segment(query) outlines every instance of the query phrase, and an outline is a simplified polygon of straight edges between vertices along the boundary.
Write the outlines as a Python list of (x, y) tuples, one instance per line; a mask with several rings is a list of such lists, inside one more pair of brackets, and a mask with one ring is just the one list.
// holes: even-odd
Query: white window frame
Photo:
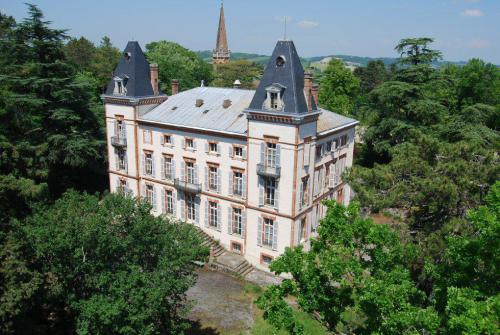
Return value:
[(208, 202), (209, 210), (209, 226), (213, 228), (218, 228), (218, 218), (219, 212), (218, 207), (219, 207), (217, 202), (211, 201)]
[(144, 156), (144, 174), (152, 176), (153, 174), (153, 172), (154, 158), (152, 153), (145, 153)]
[(195, 221), (196, 219), (196, 196), (192, 194), (186, 193), (185, 196), (186, 216), (187, 220)]
[(274, 225), (275, 223), (273, 219), (265, 217), (263, 220), (262, 235), (263, 233), (262, 240), (262, 245), (266, 247), (272, 248), (273, 247), (274, 235)]
[(277, 183), (276, 179), (272, 178), (264, 178), (264, 205), (270, 206), (274, 207), (276, 204), (276, 195)]

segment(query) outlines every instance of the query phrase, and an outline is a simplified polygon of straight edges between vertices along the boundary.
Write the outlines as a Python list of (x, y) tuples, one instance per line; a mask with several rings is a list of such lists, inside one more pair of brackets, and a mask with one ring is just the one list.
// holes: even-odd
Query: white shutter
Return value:
[(242, 192), (243, 198), (246, 198), (247, 194), (247, 174), (243, 174), (242, 177)]
[(259, 216), (258, 219), (257, 240), (257, 244), (258, 246), (262, 246), (262, 241), (263, 225), (263, 221), (262, 217)]
[(198, 226), (199, 224), (199, 217), (200, 205), (201, 199), (200, 197), (196, 197), (195, 200), (195, 222)]
[(177, 201), (175, 201), (176, 193), (175, 191), (172, 191), (172, 212), (174, 213), (172, 213), (175, 218), (176, 216), (177, 209), (176, 211), (177, 204)]
[(275, 202), (274, 206), (277, 211), (279, 208), (279, 184), (281, 184), (277, 181), (276, 180), (275, 197)]
[(166, 175), (165, 166), (165, 157), (162, 157), (160, 161), (161, 161), (161, 174), (160, 178), (163, 179), (165, 179), (165, 173)]
[(186, 143), (185, 138), (182, 138), (182, 148), (185, 149), (186, 149)]
[(151, 155), (152, 167), (152, 177), (155, 178), (155, 160), (154, 155)]
[(229, 146), (229, 157), (232, 158), (233, 158), (233, 147), (231, 146)]
[(245, 147), (244, 146), (242, 152), (243, 150), (243, 159), (245, 159), (246, 161), (247, 157), (247, 148)]
[(262, 177), (258, 177), (259, 183), (259, 206), (263, 206), (264, 204), (264, 190), (263, 179)]
[(205, 200), (205, 227), (208, 228), (209, 226), (209, 204), (207, 200)]
[(172, 179), (175, 179), (175, 169), (176, 167), (174, 159), (171, 159), (171, 175)]
[(196, 152), (197, 148), (197, 142), (194, 138), (193, 141), (193, 150), (195, 150)]
[(152, 205), (154, 211), (158, 210), (157, 209), (157, 203), (156, 188), (157, 187), (153, 186), (153, 190)]
[(206, 165), (205, 170), (205, 178), (204, 185), (205, 183), (205, 188), (208, 192), (209, 188), (209, 169)]
[(273, 224), (273, 239), (272, 244), (273, 242), (272, 248), (273, 250), (277, 250), (278, 246), (278, 222), (274, 221)]
[(145, 154), (142, 154), (141, 169), (143, 175), (146, 175), (145, 166)]
[(207, 142), (209, 141), (205, 142), (205, 153), (208, 153), (209, 151), (209, 142)]
[(266, 143), (262, 142), (261, 145), (260, 164), (265, 164), (266, 150)]
[(161, 189), (161, 210), (163, 214), (166, 214), (166, 207), (165, 203), (166, 199), (166, 191), (165, 189)]
[(228, 175), (229, 177), (228, 189), (228, 193), (229, 195), (233, 195), (233, 176), (234, 174), (231, 170)]
[(114, 136), (120, 136), (121, 134), (119, 132), (118, 128), (118, 124), (117, 120), (114, 120), (113, 123), (114, 132)]
[(185, 210), (185, 206), (184, 193), (182, 192), (178, 192), (178, 198), (180, 206), (181, 211), (180, 212), (180, 216), (182, 221), (185, 221), (186, 215)]
[(181, 161), (181, 168), (180, 179), (181, 181), (185, 181), (185, 162), (183, 161)]
[(230, 206), (228, 206), (228, 218), (227, 222), (228, 234), (231, 235), (233, 233), (232, 228), (232, 207)]
[(172, 134), (170, 137), (170, 145), (173, 147), (175, 144), (174, 136)]
[(246, 233), (246, 210), (244, 209), (243, 208), (241, 212), (242, 216), (242, 222), (241, 233), (242, 231), (241, 237), (244, 238)]
[(280, 161), (281, 151), (281, 146), (279, 145), (277, 145), (276, 152), (276, 167), (280, 167), (281, 165)]
[(304, 191), (303, 182), (301, 179), (300, 184), (300, 189), (298, 203), (299, 201), (299, 209), (301, 209), (303, 204), (302, 198), (303, 200), (304, 196)]
[(194, 184), (198, 184), (198, 165), (196, 164), (194, 164)]
[(163, 134), (160, 134), (160, 144), (163, 145), (165, 144), (165, 139)]
[(220, 193), (221, 193), (222, 189), (221, 184), (221, 169), (219, 168), (217, 168), (217, 172), (216, 176), (217, 180), (216, 182), (217, 188), (217, 192)]
[(334, 178), (335, 174), (334, 172), (335, 166), (332, 161), (332, 164), (330, 166), (329, 177), (328, 175), (329, 181), (329, 186), (330, 188), (334, 187), (335, 182)]
[(216, 146), (217, 150), (217, 154), (220, 155), (221, 151), (221, 146), (218, 142)]
[(220, 231), (221, 231), (221, 227), (222, 211), (222, 206), (219, 204), (217, 204), (217, 230)]

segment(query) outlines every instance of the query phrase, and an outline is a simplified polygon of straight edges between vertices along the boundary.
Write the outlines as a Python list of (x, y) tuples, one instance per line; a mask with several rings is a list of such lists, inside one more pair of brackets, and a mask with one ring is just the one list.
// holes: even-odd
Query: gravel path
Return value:
[(192, 331), (187, 333), (191, 335), (197, 334), (201, 335), (218, 334), (224, 335), (235, 334), (247, 334), (254, 322), (251, 299), (244, 294), (244, 282), (225, 274), (205, 269), (201, 269), (197, 271), (199, 276), (196, 285), (187, 292), (188, 299), (193, 300), (195, 304), (190, 314), (189, 319), (193, 321), (194, 326)]

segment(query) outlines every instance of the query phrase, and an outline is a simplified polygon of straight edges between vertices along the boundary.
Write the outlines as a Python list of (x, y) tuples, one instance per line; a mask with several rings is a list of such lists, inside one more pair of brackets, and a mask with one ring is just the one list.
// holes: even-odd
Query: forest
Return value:
[[(500, 68), (476, 58), (465, 64), (434, 66), (442, 57), (441, 51), (432, 49), (432, 38), (406, 38), (396, 44), (397, 62), (388, 66), (382, 61), (372, 61), (352, 72), (334, 58), (318, 79), (320, 107), (361, 120), (354, 166), (343, 175), (355, 192), (355, 201), (348, 207), (327, 201), (328, 212), (308, 253), (300, 247), (288, 250), (270, 265), (273, 272), (292, 274), (280, 285), (270, 287), (255, 302), (271, 325), (293, 334), (304, 334), (303, 325), (295, 317), (289, 301), (295, 301), (298, 308), (316, 317), (329, 332), (340, 334), (498, 334), (500, 330), (499, 256), (500, 244)], [(109, 193), (103, 108), (100, 96), (120, 57), (120, 51), (106, 35), (97, 46), (84, 37), (70, 37), (65, 30), (52, 27), (38, 7), (28, 4), (26, 18), (18, 22), (6, 13), (0, 13), (0, 334), (183, 334), (189, 325), (184, 318), (190, 307), (185, 293), (196, 281), (196, 261), (205, 261), (208, 255), (193, 227), (150, 215), (150, 206), (138, 200)], [(170, 41), (157, 41), (144, 46), (148, 60), (159, 65), (161, 90), (169, 94), (171, 79), (179, 79), (182, 90), (201, 85), (229, 86), (238, 78), (246, 88), (252, 88), (262, 72), (262, 66), (241, 58), (215, 70), (196, 53)], [(383, 223), (373, 221), (375, 217), (385, 217)]]

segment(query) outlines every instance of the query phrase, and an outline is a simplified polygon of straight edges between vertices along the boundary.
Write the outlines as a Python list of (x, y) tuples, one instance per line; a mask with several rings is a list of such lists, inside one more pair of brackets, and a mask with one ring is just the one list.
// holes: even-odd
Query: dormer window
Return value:
[(124, 57), (126, 61), (130, 61), (131, 55), (131, 53), (129, 52), (124, 52)]
[(285, 57), (283, 56), (278, 56), (276, 59), (276, 66), (279, 67), (283, 67), (285, 64)]
[(116, 76), (114, 79), (115, 85), (113, 94), (116, 95), (125, 95), (127, 94), (126, 85), (127, 78), (123, 78)]
[(270, 110), (283, 110), (284, 105), (283, 100), (283, 95), (285, 88), (283, 85), (276, 83), (266, 87), (267, 95), (267, 97), (264, 103), (264, 108)]

